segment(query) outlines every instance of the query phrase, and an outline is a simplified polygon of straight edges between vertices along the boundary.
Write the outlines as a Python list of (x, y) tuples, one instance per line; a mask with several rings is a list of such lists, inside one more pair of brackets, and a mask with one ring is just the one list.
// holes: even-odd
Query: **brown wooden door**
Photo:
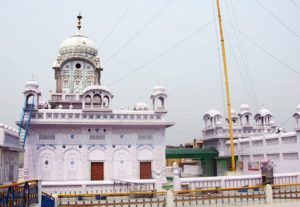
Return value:
[(151, 162), (140, 162), (140, 179), (152, 179), (152, 173), (151, 166)]
[(103, 162), (92, 162), (91, 165), (91, 180), (104, 180), (104, 167)]

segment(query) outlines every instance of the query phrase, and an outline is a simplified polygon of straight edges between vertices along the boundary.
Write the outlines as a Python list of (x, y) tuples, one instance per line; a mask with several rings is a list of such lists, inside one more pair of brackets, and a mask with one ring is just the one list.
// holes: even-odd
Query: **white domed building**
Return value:
[[(295, 120), (295, 131), (287, 132), (277, 127), (274, 123), (272, 114), (267, 108), (262, 108), (253, 116), (253, 122), (251, 121), (252, 113), (248, 104), (241, 104), (239, 113), (232, 109), (233, 129), (235, 154), (239, 161), (237, 170), (245, 174), (260, 173), (260, 164), (267, 161), (274, 165), (276, 173), (299, 172), (300, 170), (300, 115), (300, 105), (297, 106), (296, 112), (293, 116)], [(214, 120), (215, 114), (220, 114), (213, 111), (217, 110), (209, 110), (204, 116), (204, 127), (203, 131), (204, 147), (209, 148), (211, 147), (216, 149), (219, 153), (219, 157), (216, 161), (216, 170), (215, 174), (222, 175), (226, 174), (227, 171), (230, 170), (231, 162), (230, 156), (231, 156), (229, 136), (229, 129), (227, 119), (225, 124), (221, 124), (221, 115), (218, 121), (218, 125)], [(258, 166), (254, 170), (253, 166)]]
[(165, 116), (167, 112), (166, 102), (167, 96), (165, 88), (161, 86), (155, 86), (149, 100), (154, 104), (149, 108), (146, 103), (139, 102), (131, 109), (112, 109), (112, 103), (114, 95), (110, 89), (102, 85), (100, 81), (102, 70), (95, 43), (79, 31), (64, 41), (59, 50), (59, 54), (53, 65), (56, 88), (49, 101), (42, 102), (39, 87), (36, 81), (30, 81), (26, 83), (24, 92), (25, 100), (25, 114), (22, 126), (24, 128), (29, 124), (25, 146), (25, 158), (24, 167), (29, 179), (39, 178), (43, 181), (54, 182), (76, 181), (123, 180), (130, 180), (149, 179), (153, 178), (152, 173), (156, 171), (162, 172), (165, 166), (165, 130), (174, 124), (165, 120)]

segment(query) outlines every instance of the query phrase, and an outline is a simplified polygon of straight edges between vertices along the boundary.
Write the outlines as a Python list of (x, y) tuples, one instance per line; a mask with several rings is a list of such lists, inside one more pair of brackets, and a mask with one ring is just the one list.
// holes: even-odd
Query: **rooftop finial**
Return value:
[(81, 21), (82, 17), (80, 13), (80, 11), (77, 17), (78, 21), (77, 27), (79, 31), (81, 28)]

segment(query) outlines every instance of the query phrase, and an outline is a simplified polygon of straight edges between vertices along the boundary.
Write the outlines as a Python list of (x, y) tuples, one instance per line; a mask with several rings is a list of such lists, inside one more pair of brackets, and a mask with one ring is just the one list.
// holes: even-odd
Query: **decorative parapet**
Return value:
[(0, 125), (0, 146), (5, 147), (11, 148), (15, 150), (19, 150), (22, 148), (19, 145), (19, 139), (18, 132), (15, 128), (14, 130), (13, 128), (3, 124), (2, 122)]

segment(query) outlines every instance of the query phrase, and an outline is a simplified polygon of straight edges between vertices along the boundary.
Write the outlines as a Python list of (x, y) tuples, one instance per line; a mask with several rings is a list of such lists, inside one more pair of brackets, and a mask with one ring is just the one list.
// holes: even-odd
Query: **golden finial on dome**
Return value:
[(82, 17), (79, 11), (79, 15), (77, 17), (78, 20), (77, 27), (79, 31), (81, 28), (81, 21)]

